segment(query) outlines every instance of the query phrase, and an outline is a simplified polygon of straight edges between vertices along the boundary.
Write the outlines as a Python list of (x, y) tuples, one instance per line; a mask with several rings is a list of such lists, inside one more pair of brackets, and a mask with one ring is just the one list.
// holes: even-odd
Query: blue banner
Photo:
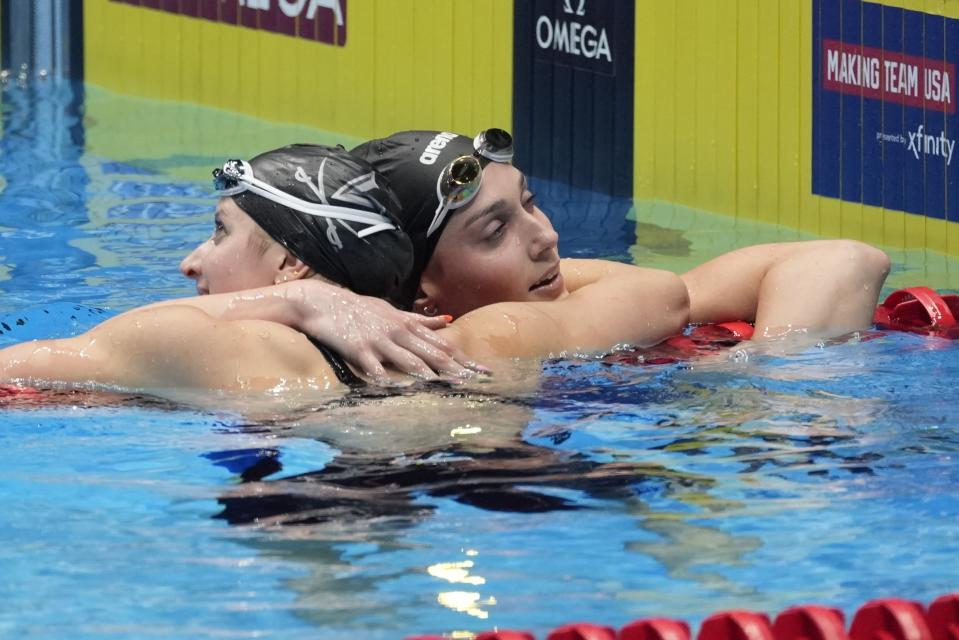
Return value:
[(635, 0), (517, 0), (514, 4), (514, 99), (513, 123), (517, 165), (531, 175), (610, 195), (631, 197), (633, 169), (634, 20)]
[(959, 154), (955, 153), (959, 120), (956, 113), (956, 67), (959, 62), (959, 20), (856, 0), (813, 0), (812, 190), (815, 194), (959, 222)]

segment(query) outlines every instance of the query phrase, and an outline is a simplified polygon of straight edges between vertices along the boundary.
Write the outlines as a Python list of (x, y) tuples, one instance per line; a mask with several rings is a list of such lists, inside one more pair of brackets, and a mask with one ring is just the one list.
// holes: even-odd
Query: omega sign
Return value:
[(606, 11), (590, 11), (591, 5), (600, 4), (602, 0), (553, 0), (551, 10), (544, 11), (536, 18), (534, 35), (537, 48), (536, 57), (540, 59), (548, 58), (555, 62), (564, 63), (576, 67), (612, 75), (614, 71), (614, 58), (608, 30), (609, 25), (605, 24), (612, 12)]
[(112, 0), (118, 2), (222, 23), (288, 35), (343, 46), (346, 42), (346, 11), (347, 0)]

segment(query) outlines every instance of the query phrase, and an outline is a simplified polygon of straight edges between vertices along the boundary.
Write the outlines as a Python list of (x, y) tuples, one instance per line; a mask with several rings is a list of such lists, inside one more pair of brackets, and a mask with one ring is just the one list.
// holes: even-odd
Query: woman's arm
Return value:
[(688, 322), (689, 300), (685, 284), (678, 276), (670, 272), (596, 260), (566, 260), (561, 264), (564, 281), (569, 273), (571, 294), (558, 300), (546, 302), (500, 303), (481, 308), (467, 314), (441, 333), (473, 357), (544, 357), (603, 351), (622, 345), (645, 347), (654, 345), (682, 330)]
[(167, 305), (161, 308), (135, 311), (109, 320), (82, 335), (66, 339), (31, 341), (0, 350), (0, 382), (51, 383), (120, 388), (162, 393), (165, 389), (197, 389), (253, 390), (271, 388), (282, 381), (287, 387), (337, 384), (324, 360), (302, 335), (287, 327), (263, 321), (219, 321), (193, 307)]
[(254, 319), (276, 322), (310, 335), (340, 355), (350, 364), (373, 380), (388, 380), (384, 365), (390, 365), (399, 372), (428, 380), (437, 378), (437, 373), (461, 378), (488, 370), (471, 360), (434, 331), (448, 325), (448, 316), (430, 317), (398, 310), (381, 299), (359, 295), (342, 288), (314, 279), (304, 279), (263, 288), (160, 302), (144, 308), (158, 308), (171, 305), (187, 305), (201, 310), (215, 318), (229, 320)]
[(585, 286), (596, 283), (605, 278), (616, 276), (634, 277), (643, 272), (658, 272), (662, 270), (646, 268), (624, 263), (600, 259), (563, 259), (561, 263), (563, 276), (567, 291), (573, 293)]
[(885, 253), (861, 242), (846, 239), (758, 245), (730, 252), (707, 262), (682, 275), (689, 291), (690, 303), (690, 322), (709, 323), (733, 320), (756, 321), (756, 337), (772, 337), (799, 329), (815, 334), (835, 335), (869, 327), (890, 263)]

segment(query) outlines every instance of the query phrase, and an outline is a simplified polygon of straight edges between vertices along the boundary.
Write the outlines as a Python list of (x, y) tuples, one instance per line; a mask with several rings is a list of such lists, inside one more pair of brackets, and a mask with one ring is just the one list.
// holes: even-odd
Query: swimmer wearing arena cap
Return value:
[(560, 260), (557, 250), (558, 236), (530, 190), (525, 174), (511, 164), (512, 148), (508, 132), (489, 129), (473, 138), (439, 131), (405, 131), (361, 145), (352, 151), (372, 164), (391, 183), (400, 200), (402, 224), (414, 245), (414, 269), (403, 294), (417, 311), (454, 314), (459, 320), (441, 333), (477, 358), (504, 355), (542, 356), (563, 352), (604, 350), (615, 344), (652, 345), (691, 322), (756, 321), (758, 337), (771, 337), (796, 329), (815, 334), (836, 334), (867, 327), (890, 262), (883, 252), (851, 240), (764, 245), (738, 250), (712, 260), (679, 277), (671, 273), (599, 260)]

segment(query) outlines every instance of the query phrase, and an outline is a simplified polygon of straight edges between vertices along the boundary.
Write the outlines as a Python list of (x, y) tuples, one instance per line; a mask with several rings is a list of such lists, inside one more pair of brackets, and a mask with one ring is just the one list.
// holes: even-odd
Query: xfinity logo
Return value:
[(915, 158), (919, 159), (920, 153), (927, 155), (941, 156), (946, 159), (946, 164), (950, 166), (955, 145), (955, 141), (945, 137), (944, 132), (941, 132), (937, 137), (923, 132), (924, 126), (920, 124), (915, 132), (908, 132), (908, 150), (913, 153)]

